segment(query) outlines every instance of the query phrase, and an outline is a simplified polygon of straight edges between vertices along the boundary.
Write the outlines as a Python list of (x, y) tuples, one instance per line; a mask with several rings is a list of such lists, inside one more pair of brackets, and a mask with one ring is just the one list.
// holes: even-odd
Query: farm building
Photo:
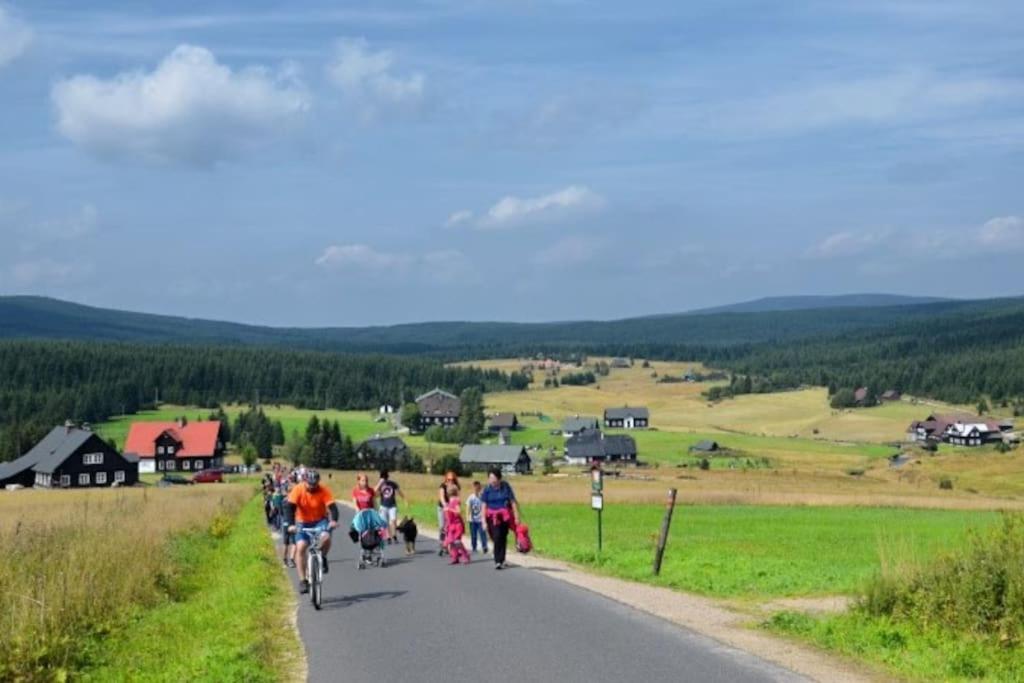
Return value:
[(868, 387), (859, 387), (854, 392), (854, 401), (857, 406), (867, 406), (870, 402), (870, 393)]
[(617, 357), (612, 359), (609, 367), (622, 369), (631, 367), (632, 365), (631, 361), (627, 358)]
[(562, 433), (565, 438), (569, 438), (576, 435), (585, 430), (597, 430), (599, 426), (597, 418), (591, 417), (581, 417), (577, 415), (573, 417), (564, 419), (561, 429)]
[(138, 482), (139, 462), (130, 456), (123, 456), (87, 427), (66, 424), (53, 429), (30, 451), (14, 461), (0, 465), (0, 486), (16, 485), (52, 488), (68, 488), (119, 485), (133, 485)]
[(635, 440), (629, 435), (606, 435), (596, 430), (586, 430), (569, 439), (566, 443), (565, 452), (566, 462), (573, 465), (585, 465), (597, 462), (608, 462), (635, 463), (637, 458), (637, 449)]
[(605, 410), (604, 415), (604, 427), (609, 428), (640, 429), (649, 427), (649, 410), (645, 407), (630, 407), (626, 406), (621, 408), (610, 408)]
[(378, 415), (389, 415), (398, 412), (395, 406), (389, 403), (384, 403), (379, 406), (378, 411)]
[(131, 425), (125, 444), (125, 454), (137, 458), (139, 462), (139, 471), (145, 473), (183, 471), (195, 471), (222, 466), (225, 446), (219, 439), (221, 421), (205, 421), (189, 422), (183, 419), (175, 422), (136, 422)]
[(408, 455), (409, 450), (407, 445), (401, 438), (393, 436), (387, 437), (376, 436), (360, 443), (355, 451), (359, 460), (377, 462), (391, 458), (395, 460)]
[(891, 389), (886, 391), (880, 396), (880, 400), (885, 401), (897, 401), (901, 400), (902, 396), (901, 392), (894, 389)]
[(458, 421), (461, 414), (461, 401), (457, 396), (437, 388), (416, 398), (415, 402), (420, 411), (420, 429), (424, 430), (431, 426), (438, 425), (447, 427), (454, 426)]
[(1012, 421), (987, 419), (966, 413), (937, 414), (933, 412), (924, 420), (912, 422), (907, 430), (907, 441), (921, 443), (930, 442), (934, 443), (941, 442), (951, 443), (956, 445), (975, 446), (1002, 440), (1004, 433), (1012, 430), (1013, 425)]
[(499, 433), (503, 431), (513, 431), (519, 428), (519, 423), (515, 413), (506, 412), (504, 413), (498, 413), (491, 417), (488, 424), (488, 430), (492, 432)]
[(485, 471), (496, 467), (507, 473), (529, 474), (532, 469), (532, 460), (522, 445), (464, 445), (459, 455), (460, 463), (467, 469), (473, 471)]
[(717, 452), (721, 448), (717, 441), (711, 440), (702, 440), (691, 446), (689, 450), (692, 452), (698, 452), (702, 453)]

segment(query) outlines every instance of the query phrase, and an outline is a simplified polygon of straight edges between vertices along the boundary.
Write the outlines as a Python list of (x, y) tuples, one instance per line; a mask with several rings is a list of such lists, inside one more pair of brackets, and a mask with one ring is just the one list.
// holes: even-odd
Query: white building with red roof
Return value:
[(190, 422), (180, 420), (176, 422), (132, 422), (125, 444), (124, 453), (139, 458), (139, 473), (193, 471), (222, 466), (225, 446), (219, 439), (221, 423), (217, 421)]

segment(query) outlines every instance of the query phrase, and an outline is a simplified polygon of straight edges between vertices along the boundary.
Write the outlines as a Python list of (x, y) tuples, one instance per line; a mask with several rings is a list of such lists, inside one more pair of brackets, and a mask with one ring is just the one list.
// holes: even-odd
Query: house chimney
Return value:
[(64, 426), (67, 434), (71, 434), (70, 433), (75, 427), (75, 425), (74, 421), (70, 420), (66, 420)]

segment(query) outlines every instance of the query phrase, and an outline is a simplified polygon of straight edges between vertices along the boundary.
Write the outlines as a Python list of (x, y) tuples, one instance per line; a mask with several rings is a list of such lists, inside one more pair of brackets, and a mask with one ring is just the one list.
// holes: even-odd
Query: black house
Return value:
[(390, 437), (374, 437), (360, 443), (356, 450), (357, 457), (364, 462), (380, 464), (389, 460), (396, 462), (409, 455), (409, 449), (406, 443), (400, 438), (392, 436)]
[(597, 462), (617, 462), (631, 464), (635, 463), (637, 459), (637, 450), (636, 443), (632, 436), (626, 435), (606, 435), (598, 431), (586, 430), (567, 440), (565, 450), (566, 461), (570, 464), (579, 465), (591, 464)]
[(420, 411), (420, 430), (424, 431), (431, 426), (451, 427), (458, 423), (461, 413), (461, 401), (457, 396), (437, 388), (414, 399)]
[(491, 417), (488, 426), (488, 430), (495, 433), (499, 433), (503, 431), (513, 431), (519, 429), (519, 424), (516, 413), (498, 413)]
[(120, 485), (132, 485), (138, 482), (138, 459), (123, 456), (91, 430), (71, 424), (55, 428), (26, 454), (11, 462), (0, 466), (0, 487), (15, 484), (27, 487), (66, 488)]
[(626, 406), (621, 408), (610, 408), (605, 410), (604, 417), (604, 426), (608, 428), (641, 429), (649, 426), (650, 417), (649, 410), (645, 407), (630, 407)]

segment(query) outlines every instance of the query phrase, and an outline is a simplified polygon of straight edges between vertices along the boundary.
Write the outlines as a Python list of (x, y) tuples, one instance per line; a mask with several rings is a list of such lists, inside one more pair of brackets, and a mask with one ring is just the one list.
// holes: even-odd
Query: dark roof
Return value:
[(459, 458), (461, 463), (484, 463), (507, 464), (516, 464), (522, 456), (529, 457), (524, 446), (520, 445), (464, 445), (461, 450)]
[(448, 392), (439, 389), (435, 389), (418, 397), (415, 401), (420, 410), (421, 414), (425, 417), (458, 417), (461, 412), (461, 402), (459, 398)]
[(702, 440), (690, 447), (691, 451), (709, 452), (714, 451), (719, 449), (719, 445), (717, 441), (709, 440)]
[(892, 389), (886, 391), (882, 394), (882, 398), (888, 400), (893, 400), (897, 399), (902, 395), (899, 391)]
[(515, 413), (498, 413), (491, 417), (490, 422), (491, 427), (500, 429), (511, 428), (517, 424), (517, 418)]
[(649, 410), (645, 407), (627, 407), (605, 409), (605, 419), (624, 419), (629, 417), (646, 419), (649, 418)]
[(598, 422), (597, 418), (591, 417), (578, 417), (566, 418), (562, 424), (562, 432), (578, 432), (585, 429), (592, 430), (596, 430), (598, 426)]
[(44, 473), (51, 473), (89, 439), (95, 435), (93, 431), (74, 427), (59, 426), (54, 428), (38, 443), (29, 451), (18, 459), (0, 466), (0, 480), (6, 479), (29, 469)]
[(566, 443), (566, 455), (571, 458), (599, 458), (632, 455), (637, 453), (635, 440), (630, 435), (605, 435), (596, 430), (586, 430), (568, 439)]
[(357, 450), (361, 451), (366, 450), (376, 453), (387, 452), (397, 450), (403, 450), (408, 447), (401, 438), (393, 436), (387, 437), (376, 437), (368, 439), (361, 443)]

